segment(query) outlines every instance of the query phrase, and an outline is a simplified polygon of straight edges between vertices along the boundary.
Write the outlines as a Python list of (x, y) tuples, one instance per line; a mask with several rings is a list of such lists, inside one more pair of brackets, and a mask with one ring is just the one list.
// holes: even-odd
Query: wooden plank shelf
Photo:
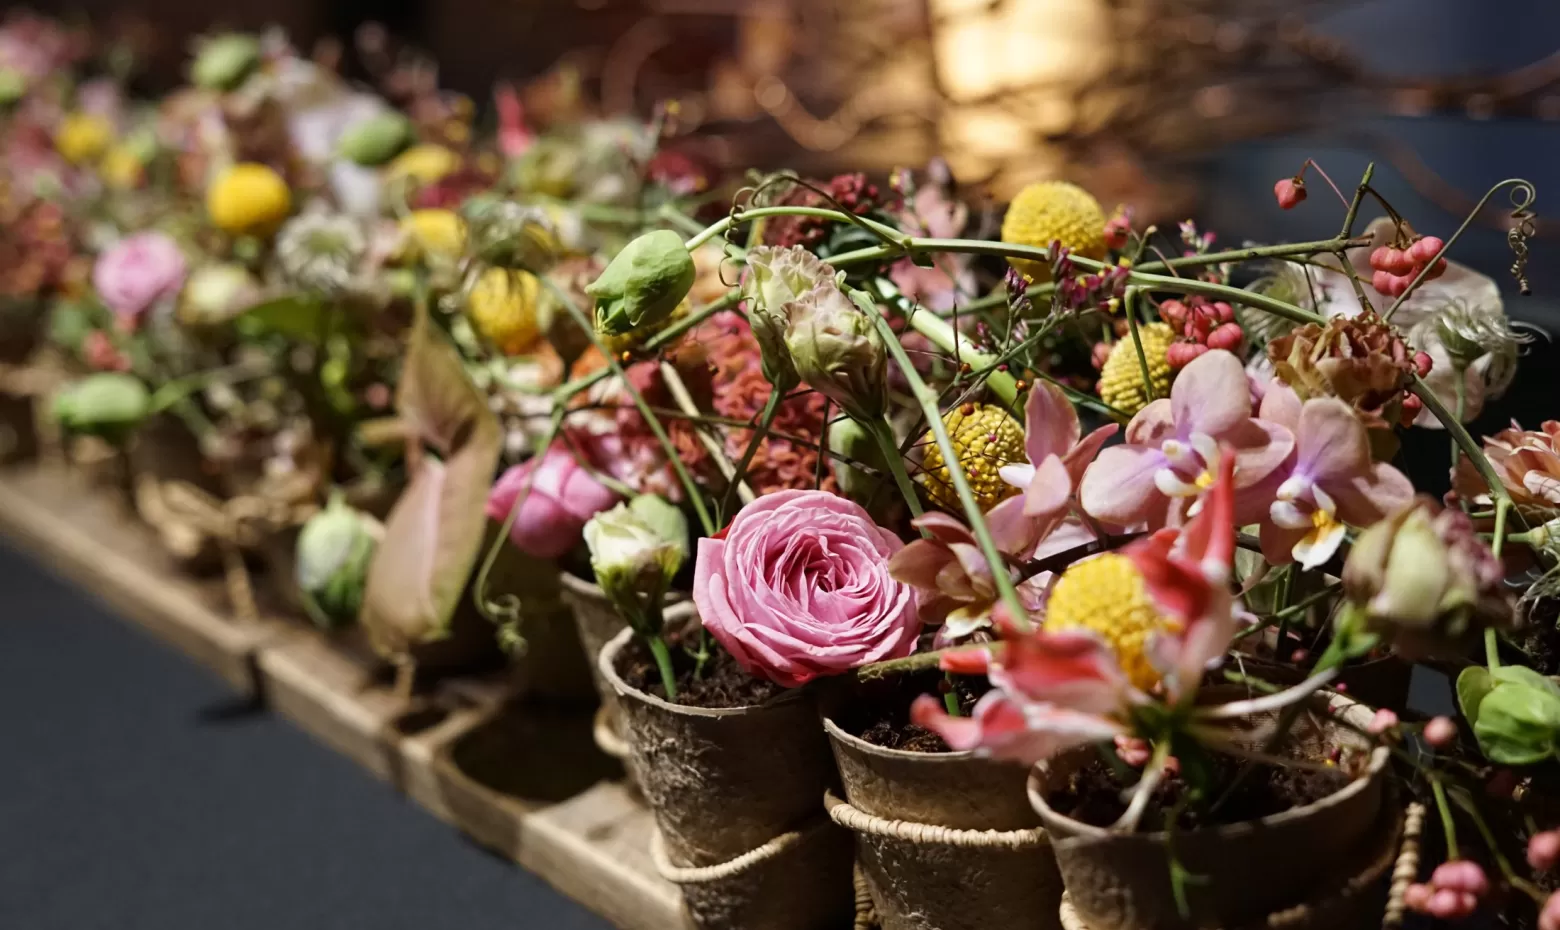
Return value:
[(526, 868), (624, 930), (686, 930), (678, 889), (656, 874), (649, 853), (654, 821), (622, 784), (620, 767), (594, 748), (589, 708), (512, 702), (494, 677), (454, 682), (408, 706), (392, 693), (371, 659), (344, 641), (334, 641), (302, 623), (274, 616), (244, 625), (228, 615), (221, 579), (189, 578), (164, 556), (155, 538), (114, 495), (60, 466), (46, 463), (0, 467), (0, 535), (108, 603), (122, 615), (215, 672), (241, 695), (258, 698), (319, 740), (398, 788), (421, 807)]

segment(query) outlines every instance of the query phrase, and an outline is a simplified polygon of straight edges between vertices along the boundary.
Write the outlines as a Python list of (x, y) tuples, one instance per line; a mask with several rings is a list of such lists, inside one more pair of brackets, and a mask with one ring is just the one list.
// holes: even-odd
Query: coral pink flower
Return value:
[(183, 254), (174, 240), (162, 233), (146, 232), (123, 238), (100, 255), (93, 269), (92, 280), (100, 298), (126, 329), (133, 329), (143, 315), (159, 301), (176, 297), (186, 278), (187, 265)]
[(1119, 429), (1115, 424), (1104, 426), (1083, 437), (1075, 408), (1060, 389), (1045, 381), (1032, 387), (1025, 405), (1025, 447), (1029, 463), (1002, 466), (999, 473), (1004, 482), (1024, 492), (998, 504), (985, 516), (994, 534), (1010, 541), (1013, 548), (1003, 550), (1022, 555), (1051, 534), (1070, 513), (1080, 481), (1105, 442)]
[[(1135, 736), (1131, 727), (1132, 708), (1154, 700), (1131, 684), (1110, 647), (1094, 632), (1083, 630), (1047, 631), (1040, 627), (1023, 633), (999, 609), (998, 624), (1003, 640), (999, 651), (972, 650), (944, 654), (943, 669), (964, 674), (987, 674), (994, 688), (979, 701), (970, 717), (949, 717), (937, 699), (925, 694), (912, 705), (912, 721), (938, 734), (955, 750), (974, 750), (993, 757), (1033, 763), (1077, 745)], [(1237, 626), (1229, 584), (1234, 548), (1234, 456), (1225, 456), (1208, 505), (1182, 531), (1166, 530), (1126, 548), (1123, 553), (1131, 559), (1159, 610), (1174, 622), (1151, 634), (1147, 653), (1163, 677), (1165, 702), (1179, 707), (1192, 701), (1206, 666), (1225, 652)]]
[[(890, 573), (896, 580), (914, 586), (920, 591), (919, 602), (923, 623), (944, 625), (938, 636), (939, 643), (956, 641), (979, 629), (990, 626), (990, 615), (999, 595), (992, 570), (972, 532), (954, 517), (942, 512), (932, 511), (913, 521), (913, 526), (928, 533), (927, 537), (913, 540), (893, 555), (888, 564)], [(1043, 583), (1032, 579), (1018, 586), (1020, 596), (1028, 606), (1037, 608), (1042, 600)], [(1006, 554), (1018, 554), (1017, 541), (1005, 537), (993, 527), (996, 545)]]
[(498, 479), (489, 494), (486, 511), (490, 519), (502, 522), (518, 504), (519, 508), (510, 532), (510, 538), (517, 548), (531, 556), (543, 559), (557, 558), (569, 552), (583, 537), (583, 526), (592, 516), (613, 506), (619, 496), (605, 487), (565, 449), (555, 444), (543, 453), (505, 471)]
[(816, 677), (839, 674), (868, 663), (910, 654), (920, 631), (916, 592), (890, 575), (887, 563), (904, 545), (894, 534), (877, 526), (863, 508), (848, 500), (823, 491), (787, 490), (761, 496), (741, 509), (722, 539), (700, 539), (692, 594), (705, 627), (750, 674), (794, 688)]
[(1295, 453), (1268, 481), (1277, 489), (1260, 533), (1264, 557), (1275, 566), (1296, 561), (1309, 570), (1331, 559), (1344, 537), (1346, 524), (1365, 528), (1409, 503), (1415, 493), (1410, 481), (1391, 465), (1372, 462), (1368, 432), (1349, 405), (1334, 397), (1314, 398), (1302, 404), (1292, 389), (1276, 383), (1270, 387), (1261, 405), (1261, 419), (1290, 428), (1295, 438)]
[(1286, 427), (1254, 417), (1247, 377), (1239, 359), (1228, 351), (1212, 350), (1186, 365), (1174, 382), (1169, 399), (1157, 399), (1141, 410), (1129, 423), (1124, 444), (1104, 449), (1083, 476), (1078, 494), (1084, 511), (1095, 519), (1116, 526), (1146, 525), (1150, 529), (1184, 524), (1197, 497), (1213, 483), (1221, 447), (1235, 456), (1235, 516), (1241, 525), (1259, 521), (1271, 500), (1262, 484), (1289, 456), (1295, 441)]

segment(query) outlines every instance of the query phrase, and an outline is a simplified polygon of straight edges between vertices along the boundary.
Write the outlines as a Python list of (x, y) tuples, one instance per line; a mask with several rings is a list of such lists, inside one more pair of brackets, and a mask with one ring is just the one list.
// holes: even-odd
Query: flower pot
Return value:
[[(1386, 708), (1401, 713), (1407, 709), (1413, 666), (1393, 654), (1375, 659), (1347, 664), (1341, 671), (1338, 679), (1348, 697), (1374, 708)], [(1224, 669), (1237, 672), (1244, 671), (1252, 676), (1283, 687), (1299, 684), (1309, 672), (1275, 660), (1272, 654), (1277, 644), (1276, 629), (1263, 633), (1263, 642), (1267, 654), (1257, 654), (1241, 649), (1238, 662), (1232, 659), (1226, 662)]]
[(685, 907), (695, 927), (753, 930), (832, 930), (849, 925), (854, 901), (850, 835), (825, 821), (819, 802), (836, 781), (832, 760), (809, 693), (796, 689), (761, 705), (720, 709), (675, 705), (629, 686), (618, 673), (618, 660), (633, 634), (625, 629), (607, 643), (598, 660), (599, 672), (619, 698), (633, 767), (659, 829), (657, 859), (663, 875), (682, 886)]
[(927, 753), (882, 748), (847, 733), (828, 717), (825, 721), (847, 800), (829, 799), (831, 817), (854, 832), (860, 870), (883, 930), (1051, 930), (1057, 926), (1061, 884), (1049, 842), (1025, 794), (1026, 770), (1021, 766), (977, 758), (970, 752)]
[[(1370, 751), (1364, 775), (1326, 798), (1254, 821), (1175, 832), (1174, 851), (1185, 870), (1204, 877), (1186, 886), (1188, 917), (1179, 914), (1167, 864), (1166, 832), (1123, 834), (1076, 821), (1053, 810), (1046, 801), (1078, 768), (1097, 757), (1093, 748), (1065, 753), (1036, 767), (1029, 781), (1029, 796), (1053, 841), (1057, 863), (1077, 918), (1091, 930), (1162, 930), (1166, 928), (1239, 927), (1260, 923), (1336, 889), (1340, 874), (1364, 875), (1379, 857), (1384, 817), (1397, 824), (1398, 812), (1385, 806), (1388, 751), (1382, 746)], [(1329, 721), (1328, 712), (1345, 715), (1351, 724), (1363, 728), (1372, 711), (1342, 697), (1313, 697), (1311, 714), (1303, 715), (1290, 733), (1306, 748), (1318, 751), (1335, 746), (1369, 746), (1362, 737)]]

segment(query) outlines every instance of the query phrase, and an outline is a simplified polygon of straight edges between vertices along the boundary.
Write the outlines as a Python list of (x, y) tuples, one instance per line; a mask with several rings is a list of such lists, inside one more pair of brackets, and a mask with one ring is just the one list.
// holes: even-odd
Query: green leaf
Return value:
[(1514, 765), (1534, 764), (1552, 757), (1560, 736), (1560, 697), (1547, 688), (1516, 681), (1498, 684), (1477, 702), (1477, 718), (1474, 722), (1474, 733), (1485, 756), (1497, 764)]
[(311, 296), (294, 294), (259, 303), (239, 316), (246, 326), (260, 331), (284, 336), (293, 340), (316, 344), (345, 327), (346, 315), (337, 309)]
[(1491, 672), (1495, 685), (1510, 684), (1519, 684), (1547, 692), (1560, 699), (1560, 686), (1551, 679), (1530, 668), (1516, 665), (1505, 665)]
[(1493, 688), (1494, 684), (1489, 671), (1483, 666), (1470, 666), (1460, 673), (1456, 682), (1456, 692), (1463, 715), (1471, 722), (1476, 723), (1480, 704)]

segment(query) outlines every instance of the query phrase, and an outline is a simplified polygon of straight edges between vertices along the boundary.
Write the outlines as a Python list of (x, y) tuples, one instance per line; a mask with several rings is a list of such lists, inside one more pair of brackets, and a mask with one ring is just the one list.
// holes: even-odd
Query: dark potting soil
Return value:
[[(702, 669), (677, 638), (668, 637), (677, 694), (672, 703), (714, 709), (736, 708), (761, 704), (778, 696), (787, 689), (779, 685), (749, 675), (713, 638), (709, 640), (710, 654)], [(655, 659), (643, 638), (631, 637), (618, 659), (618, 672), (628, 685), (662, 699), (668, 699)]]
[[(910, 722), (909, 713), (912, 702), (921, 695), (930, 694), (941, 698), (948, 679), (940, 672), (934, 670), (912, 674), (896, 675), (860, 682), (855, 687), (850, 698), (835, 715), (835, 722), (848, 733), (881, 748), (918, 752), (938, 753), (951, 751), (946, 743), (937, 735)], [(990, 688), (986, 680), (952, 675), (952, 686), (959, 699), (961, 712), (968, 715), (977, 701)]]
[[(1341, 769), (1320, 770), (1257, 764), (1216, 811), (1208, 814), (1205, 804), (1187, 803), (1177, 820), (1177, 829), (1191, 829), (1240, 823), (1276, 814), (1321, 800), (1347, 786), (1351, 777)], [(1075, 772), (1064, 789), (1046, 798), (1054, 810), (1081, 822), (1103, 827), (1114, 824), (1126, 810), (1121, 779), (1105, 759), (1095, 758)], [(1168, 813), (1187, 800), (1188, 783), (1173, 775), (1166, 778), (1157, 789), (1141, 823), (1144, 830), (1164, 830)], [(1222, 796), (1241, 768), (1241, 762), (1230, 757), (1214, 756), (1214, 798)]]
[(1515, 642), (1527, 656), (1531, 666), (1542, 674), (1549, 675), (1560, 674), (1560, 626), (1560, 598), (1545, 597), (1536, 600), (1528, 611), (1526, 621), (1515, 637)]

